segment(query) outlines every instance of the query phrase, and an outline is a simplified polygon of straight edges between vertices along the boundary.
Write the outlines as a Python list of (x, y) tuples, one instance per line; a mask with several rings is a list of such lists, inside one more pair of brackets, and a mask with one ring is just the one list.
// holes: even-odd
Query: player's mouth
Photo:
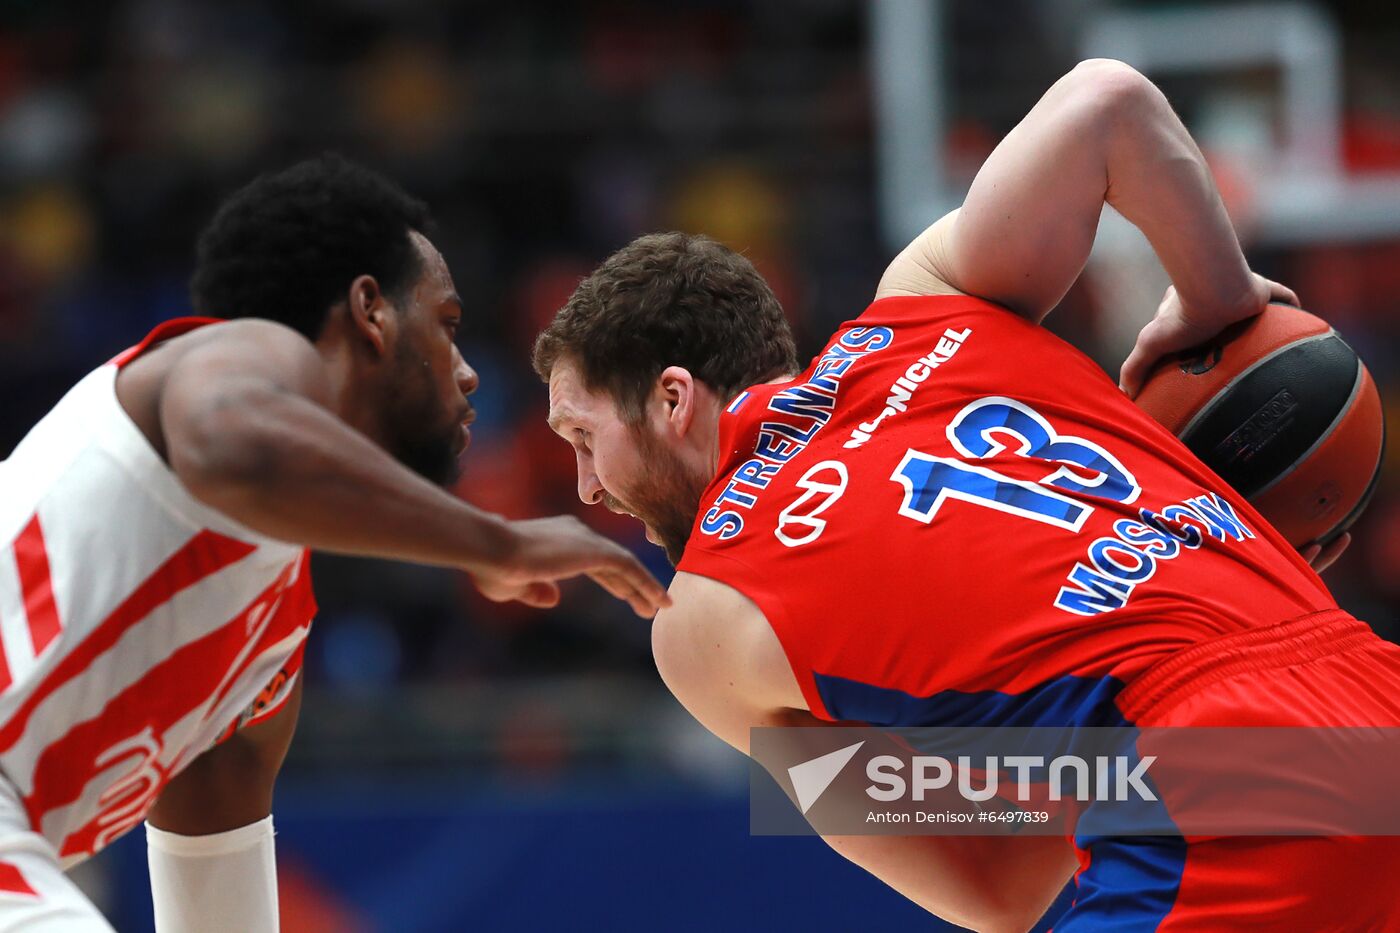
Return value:
[(655, 534), (650, 524), (635, 514), (626, 510), (622, 510), (617, 514), (624, 514), (629, 516), (636, 520), (643, 525), (645, 538), (651, 543), (656, 545), (660, 545), (660, 541)]
[(470, 426), (476, 419), (476, 415), (475, 410), (469, 407), (464, 417), (460, 419), (459, 454), (463, 452), (470, 446), (471, 440), (471, 435)]
[(651, 527), (646, 521), (635, 513), (622, 506), (621, 502), (609, 494), (605, 494), (604, 504), (607, 509), (615, 514), (628, 516), (643, 524), (646, 539), (653, 544), (660, 544)]

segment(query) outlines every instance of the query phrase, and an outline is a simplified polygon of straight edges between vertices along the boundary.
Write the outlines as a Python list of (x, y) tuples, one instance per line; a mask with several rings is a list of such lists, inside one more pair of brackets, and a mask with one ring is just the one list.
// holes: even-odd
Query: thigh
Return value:
[(1077, 878), (1075, 902), (1053, 927), (1055, 933), (1148, 933), (1218, 933), (1222, 931), (1307, 931), (1311, 933), (1400, 933), (1400, 912), (1390, 880), (1400, 874), (1400, 837), (1246, 837), (1187, 841), (1175, 836), (1099, 839), (1080, 853), (1084, 867)]
[(1393, 880), (1400, 871), (1400, 837), (1248, 837), (1191, 843), (1176, 903), (1160, 928), (1163, 933), (1208, 933), (1224, 929), (1248, 931), (1291, 930), (1384, 933), (1400, 932), (1400, 905), (1395, 898)]

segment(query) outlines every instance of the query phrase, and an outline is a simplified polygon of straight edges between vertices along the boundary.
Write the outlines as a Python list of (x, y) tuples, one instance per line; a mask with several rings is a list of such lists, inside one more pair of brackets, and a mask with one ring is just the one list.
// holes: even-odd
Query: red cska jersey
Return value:
[(1113, 701), (1120, 689), (1156, 660), (1209, 638), (1336, 607), (1320, 579), (1267, 522), (1166, 430), (1130, 401), (1090, 359), (1042, 328), (980, 298), (941, 296), (882, 299), (842, 327), (802, 374), (787, 382), (754, 386), (733, 399), (720, 419), (720, 469), (705, 493), (679, 570), (716, 579), (740, 590), (760, 606), (781, 642), (814, 715), (884, 725), (1116, 725), (1124, 722)]

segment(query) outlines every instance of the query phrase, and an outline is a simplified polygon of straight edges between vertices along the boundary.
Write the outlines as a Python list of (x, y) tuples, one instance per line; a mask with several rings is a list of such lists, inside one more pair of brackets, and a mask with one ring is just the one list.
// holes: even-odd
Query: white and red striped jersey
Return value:
[(156, 342), (212, 322), (186, 318), (162, 325), (140, 345), (86, 376), (32, 429), (0, 467), (0, 770), (17, 791), (33, 828), (55, 846), (65, 867), (94, 853), (139, 822), (168, 780), (234, 728), (272, 715), (284, 701), (300, 668), (302, 647), (314, 612), (305, 550), (246, 529), (191, 497), (118, 403), (114, 383), (120, 367)]

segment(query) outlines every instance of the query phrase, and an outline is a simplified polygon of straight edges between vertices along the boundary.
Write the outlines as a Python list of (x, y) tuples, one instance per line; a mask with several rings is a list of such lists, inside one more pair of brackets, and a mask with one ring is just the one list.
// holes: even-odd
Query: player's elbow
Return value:
[(1093, 58), (1081, 61), (1067, 74), (1065, 79), (1084, 92), (1092, 93), (1107, 100), (1131, 100), (1148, 88), (1153, 88), (1152, 83), (1136, 69), (1127, 63), (1115, 59)]
[(1165, 98), (1151, 81), (1130, 65), (1114, 59), (1095, 58), (1082, 61), (1062, 79), (1066, 93), (1072, 96), (1077, 103), (1089, 109), (1100, 124), (1106, 128), (1116, 127), (1128, 119), (1137, 119), (1155, 114), (1165, 102)]
[(966, 898), (963, 915), (956, 919), (961, 924), (980, 933), (1026, 933), (1039, 921), (1063, 886), (1065, 879), (1058, 861), (1054, 870), (1040, 871), (1015, 860), (1014, 851), (997, 844), (1004, 842), (1017, 843), (1017, 849), (1023, 849), (1028, 841), (993, 837), (982, 837), (976, 841), (992, 843), (990, 848), (969, 850), (960, 895)]
[(981, 933), (1025, 933), (1032, 928), (1040, 918), (1040, 914), (1027, 911), (1023, 904), (988, 904), (973, 928)]
[[(931, 913), (960, 927), (982, 933), (1025, 933), (1032, 928), (1043, 912), (1037, 913), (1027, 909), (1026, 905), (1011, 902), (1002, 894), (988, 893), (976, 898), (974, 903), (962, 903), (955, 908), (941, 901), (926, 902), (916, 896), (912, 898)], [(964, 891), (961, 896), (968, 897), (968, 892)]]
[(922, 904), (930, 912), (979, 933), (1027, 933), (1045, 912), (1027, 903), (1013, 885), (1006, 885), (1003, 878), (995, 882), (989, 879), (987, 884), (977, 886), (976, 892), (962, 891), (961, 896), (968, 899), (953, 911), (947, 903)]

